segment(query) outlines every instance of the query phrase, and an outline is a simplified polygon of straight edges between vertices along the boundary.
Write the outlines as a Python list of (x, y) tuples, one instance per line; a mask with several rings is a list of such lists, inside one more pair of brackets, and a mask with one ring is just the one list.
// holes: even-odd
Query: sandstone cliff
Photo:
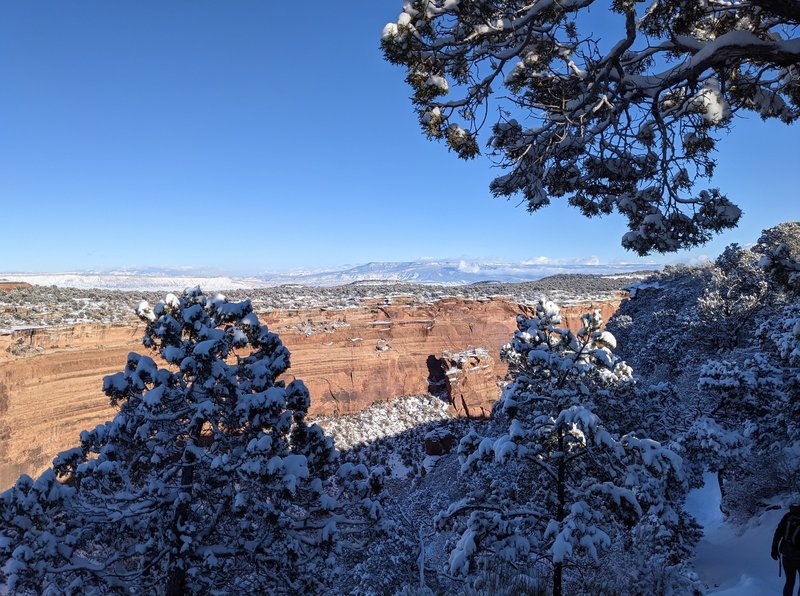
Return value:
[[(499, 349), (514, 333), (517, 314), (529, 314), (528, 308), (507, 299), (464, 300), (451, 297), (425, 305), (397, 299), (346, 309), (316, 308), (268, 312), (261, 317), (280, 336), (291, 352), (290, 378), (303, 378), (312, 395), (311, 415), (356, 412), (377, 401), (406, 395), (440, 391), (458, 415), (486, 415), (499, 394), (506, 367), (499, 359)], [(141, 351), (142, 326), (79, 325), (68, 327), (31, 328), (0, 336), (0, 491), (12, 484), (20, 473), (40, 473), (57, 452), (76, 445), (80, 430), (90, 428), (114, 415), (101, 391), (102, 377), (122, 369), (130, 351)], [(561, 309), (567, 324), (574, 328), (580, 324), (579, 315), (591, 306), (586, 304)], [(601, 310), (606, 321), (617, 308), (619, 300), (590, 305)]]
[(451, 408), (456, 415), (471, 417), (487, 417), (491, 412), (492, 405), (496, 401), (503, 378), (505, 366), (497, 363), (497, 357), (492, 357), (487, 349), (477, 348), (455, 353), (445, 351), (439, 361), (443, 377), (443, 396), (449, 401)]

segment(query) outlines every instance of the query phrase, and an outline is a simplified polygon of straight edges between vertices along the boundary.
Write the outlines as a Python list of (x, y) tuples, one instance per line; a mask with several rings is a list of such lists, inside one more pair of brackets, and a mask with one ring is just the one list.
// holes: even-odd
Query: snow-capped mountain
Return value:
[(391, 281), (454, 285), (459, 285), (490, 281), (513, 282), (533, 281), (551, 275), (569, 273), (594, 274), (624, 274), (645, 269), (657, 269), (657, 264), (603, 264), (595, 260), (579, 261), (550, 261), (538, 259), (533, 261), (514, 263), (456, 260), (423, 260), (407, 262), (374, 262), (345, 269), (305, 274), (290, 274), (272, 278), (272, 282), (280, 278), (282, 283), (297, 283), (307, 285), (339, 285), (357, 282), (382, 281)]
[(162, 270), (154, 269), (95, 272), (41, 273), (0, 273), (0, 278), (13, 282), (17, 281), (40, 285), (53, 285), (61, 287), (131, 290), (176, 291), (187, 287), (200, 286), (207, 290), (224, 290), (262, 288), (288, 284), (315, 286), (333, 286), (361, 282), (411, 282), (425, 284), (459, 285), (490, 281), (513, 282), (532, 281), (556, 274), (573, 273), (606, 275), (623, 274), (659, 268), (654, 264), (603, 264), (594, 259), (582, 261), (559, 261), (540, 258), (530, 261), (514, 263), (456, 260), (424, 260), (405, 262), (374, 262), (347, 268), (313, 272), (303, 271), (284, 273), (269, 273), (245, 276), (233, 276), (199, 270)]

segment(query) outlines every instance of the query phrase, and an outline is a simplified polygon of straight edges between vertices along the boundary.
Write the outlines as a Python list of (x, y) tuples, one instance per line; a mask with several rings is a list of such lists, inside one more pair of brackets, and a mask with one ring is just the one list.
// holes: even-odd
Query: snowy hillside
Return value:
[(34, 285), (89, 289), (152, 291), (180, 291), (188, 287), (200, 286), (210, 291), (265, 288), (289, 284), (316, 286), (334, 286), (360, 282), (410, 282), (423, 284), (460, 285), (490, 281), (505, 282), (517, 282), (532, 281), (558, 274), (624, 275), (659, 268), (653, 264), (602, 264), (595, 260), (562, 262), (555, 260), (537, 259), (532, 261), (519, 263), (494, 263), (475, 261), (426, 260), (394, 263), (371, 263), (341, 270), (308, 272), (304, 271), (244, 276), (234, 276), (185, 271), (148, 269), (132, 271), (43, 273), (0, 273), (0, 278), (14, 282), (26, 282)]
[(137, 291), (181, 291), (188, 287), (200, 286), (214, 291), (221, 290), (260, 288), (269, 286), (261, 279), (250, 277), (241, 277), (190, 275), (169, 275), (154, 273), (129, 273), (109, 272), (105, 273), (85, 272), (67, 272), (65, 273), (5, 273), (0, 275), (4, 279), (15, 282), (25, 282), (38, 286), (53, 286), (65, 288)]

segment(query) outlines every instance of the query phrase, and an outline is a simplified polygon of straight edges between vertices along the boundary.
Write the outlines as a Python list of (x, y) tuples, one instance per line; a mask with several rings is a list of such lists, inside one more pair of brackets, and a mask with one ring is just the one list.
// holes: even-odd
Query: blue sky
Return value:
[[(620, 217), (586, 221), (576, 210), (557, 204), (531, 215), (511, 201), (491, 198), (487, 184), (497, 172), (484, 157), (465, 163), (421, 135), (412, 111), (402, 70), (383, 61), (378, 46), (382, 26), (399, 14), (401, 0), (355, 0), (343, 4), (270, 2), (259, 0), (138, 2), (12, 1), (1, 4), (0, 20), (0, 271), (68, 271), (133, 266), (214, 268), (234, 274), (421, 258), (491, 258), (518, 261), (539, 257), (637, 261), (618, 244), (625, 227)], [(741, 226), (697, 251), (647, 259), (666, 262), (716, 255), (728, 242), (753, 243), (762, 228), (800, 216), (796, 187), (798, 128), (769, 123), (748, 115), (720, 145), (718, 172), (714, 182), (746, 211)]]

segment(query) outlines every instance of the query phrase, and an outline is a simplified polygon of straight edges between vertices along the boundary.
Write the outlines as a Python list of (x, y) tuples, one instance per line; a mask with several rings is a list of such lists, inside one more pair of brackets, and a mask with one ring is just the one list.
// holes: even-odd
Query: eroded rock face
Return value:
[(500, 346), (512, 336), (517, 314), (528, 314), (526, 307), (500, 299), (477, 301), (446, 299), (427, 305), (410, 306), (401, 302), (378, 304), (364, 308), (341, 310), (305, 310), (294, 313), (279, 312), (269, 313), (265, 318), (270, 329), (278, 333), (291, 352), (290, 378), (297, 377), (305, 382), (312, 394), (312, 414), (344, 414), (357, 411), (376, 401), (390, 400), (400, 395), (427, 393), (442, 377), (436, 365), (444, 352), (458, 352), (474, 346), (486, 346), (487, 351), (498, 352)]
[(457, 352), (445, 351), (439, 361), (445, 378), (445, 386), (444, 395), (449, 401), (452, 409), (456, 415), (471, 417), (488, 417), (491, 412), (492, 405), (496, 401), (505, 373), (506, 366), (497, 358), (493, 358), (486, 348), (475, 348)]
[(0, 490), (9, 487), (21, 473), (34, 474), (41, 472), (59, 451), (77, 445), (79, 432), (111, 418), (113, 411), (101, 389), (103, 376), (123, 370), (129, 351), (140, 349), (144, 327), (80, 325), (75, 327), (27, 329), (0, 336)]
[[(356, 412), (375, 402), (410, 395), (447, 390), (453, 410), (460, 415), (487, 415), (498, 396), (506, 368), (499, 358), (500, 347), (510, 339), (516, 327), (516, 315), (530, 315), (529, 308), (506, 299), (466, 300), (454, 298), (421, 305), (396, 300), (348, 309), (309, 309), (270, 312), (262, 317), (272, 331), (277, 332), (291, 353), (291, 366), (286, 377), (303, 379), (312, 396), (310, 416)], [(0, 337), (0, 490), (10, 486), (21, 473), (38, 474), (59, 451), (77, 445), (79, 432), (109, 419), (115, 414), (101, 390), (103, 376), (123, 370), (129, 351), (147, 353), (141, 344), (144, 326), (81, 325), (20, 330)], [(589, 304), (561, 309), (565, 321), (572, 329), (580, 325), (579, 314), (587, 311)], [(457, 366), (454, 356), (478, 348), (484, 350)], [(597, 304), (607, 320), (620, 301)], [(463, 375), (443, 375), (454, 365)]]

